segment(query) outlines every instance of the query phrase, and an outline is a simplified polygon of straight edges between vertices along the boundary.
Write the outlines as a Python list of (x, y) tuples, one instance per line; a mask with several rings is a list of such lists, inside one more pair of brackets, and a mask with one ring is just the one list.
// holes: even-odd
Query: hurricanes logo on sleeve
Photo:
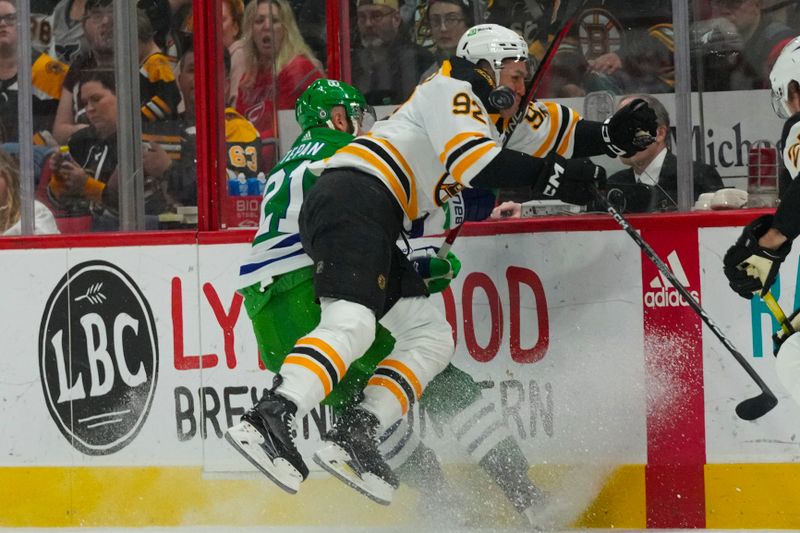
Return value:
[(152, 311), (141, 290), (127, 274), (113, 264), (103, 261), (89, 261), (74, 266), (58, 283), (49, 297), (40, 325), (39, 344), (40, 377), (45, 401), (52, 418), (67, 441), (82, 453), (89, 455), (109, 455), (127, 446), (136, 436), (147, 418), (155, 391), (158, 369), (158, 343)]

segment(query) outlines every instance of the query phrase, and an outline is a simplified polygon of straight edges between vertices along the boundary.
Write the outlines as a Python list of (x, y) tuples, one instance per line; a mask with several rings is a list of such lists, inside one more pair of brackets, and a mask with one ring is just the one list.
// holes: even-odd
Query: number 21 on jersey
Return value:
[(288, 234), (299, 233), (299, 212), (303, 201), (304, 191), (304, 177), (310, 161), (304, 161), (294, 168), (281, 168), (269, 176), (265, 185), (264, 197), (262, 201), (261, 218), (258, 234), (275, 233)]

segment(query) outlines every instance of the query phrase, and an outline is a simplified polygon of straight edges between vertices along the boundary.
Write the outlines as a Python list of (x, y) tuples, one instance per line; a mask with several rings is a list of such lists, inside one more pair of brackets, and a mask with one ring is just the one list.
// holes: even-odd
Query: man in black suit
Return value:
[[(620, 108), (636, 98), (644, 99), (655, 112), (658, 124), (656, 141), (642, 151), (630, 157), (621, 157), (621, 161), (632, 168), (617, 172), (607, 179), (607, 188), (611, 202), (629, 212), (664, 211), (677, 209), (677, 157), (669, 151), (670, 117), (661, 102), (652, 96), (639, 94), (625, 97), (619, 104)], [(694, 195), (695, 201), (701, 193), (712, 192), (724, 187), (721, 177), (713, 167), (699, 162), (693, 162), (694, 182)]]

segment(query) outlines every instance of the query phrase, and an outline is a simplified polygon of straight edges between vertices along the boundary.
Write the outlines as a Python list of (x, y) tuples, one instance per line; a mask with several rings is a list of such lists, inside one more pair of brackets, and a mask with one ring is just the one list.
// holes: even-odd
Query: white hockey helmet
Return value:
[[(464, 33), (459, 41), (456, 52), (457, 56), (477, 65), (479, 61), (486, 60), (491, 66), (495, 75), (495, 79), (499, 82), (499, 75), (504, 59), (513, 59), (517, 61), (529, 62), (528, 46), (525, 40), (514, 31), (496, 24), (480, 24), (470, 28)], [(529, 65), (529, 76), (532, 75), (531, 65)]]
[(789, 92), (789, 86), (792, 81), (800, 82), (800, 37), (796, 37), (783, 48), (772, 68), (769, 77), (771, 85), (773, 108), (778, 116), (785, 119), (793, 114), (788, 104)]

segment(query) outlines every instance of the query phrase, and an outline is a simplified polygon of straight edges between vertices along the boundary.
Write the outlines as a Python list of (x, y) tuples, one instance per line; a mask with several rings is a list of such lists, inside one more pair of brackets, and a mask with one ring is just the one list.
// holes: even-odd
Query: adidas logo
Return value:
[[(688, 304), (681, 294), (675, 289), (664, 274), (659, 271), (659, 275), (653, 278), (650, 282), (650, 287), (644, 296), (644, 300), (646, 307), (652, 308), (675, 307), (688, 307)], [(676, 251), (672, 251), (667, 258), (667, 262), (672, 272), (677, 279), (685, 288), (689, 289), (689, 282)], [(699, 301), (699, 292), (690, 289), (690, 294), (695, 300)]]

